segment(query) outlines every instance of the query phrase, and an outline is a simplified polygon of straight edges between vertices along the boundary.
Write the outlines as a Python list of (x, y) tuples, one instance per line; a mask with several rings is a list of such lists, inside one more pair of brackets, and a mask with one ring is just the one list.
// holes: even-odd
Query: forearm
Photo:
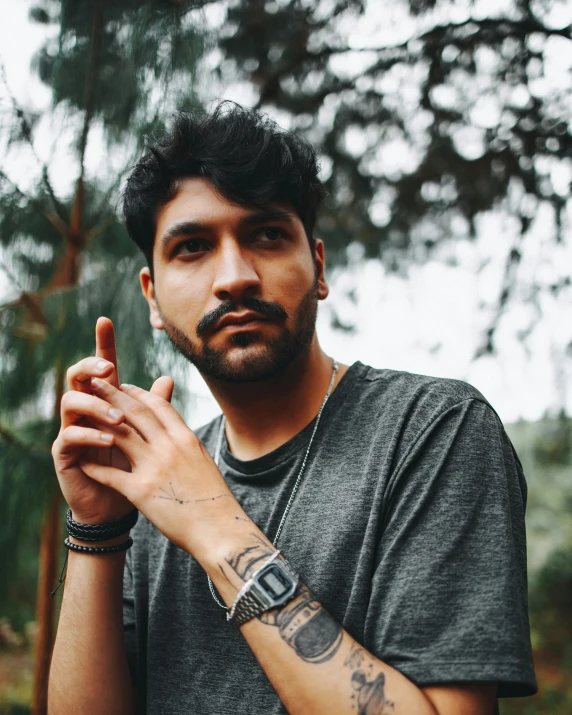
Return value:
[[(245, 623), (240, 629), (248, 643), (288, 711), (292, 715), (312, 714), (345, 715), (356, 712), (371, 715), (435, 715), (435, 710), (423, 692), (400, 672), (379, 660), (356, 642), (325, 610), (306, 586), (301, 585), (292, 601)], [(259, 532), (251, 535), (249, 540), (240, 539), (208, 567), (213, 582), (228, 605), (232, 603), (237, 592), (253, 570), (257, 549), (270, 555), (274, 549)], [(229, 628), (238, 626), (229, 623)]]
[(74, 712), (84, 715), (127, 715), (135, 710), (123, 636), (122, 587), (125, 553), (98, 555), (88, 555), (70, 552), (65, 583), (65, 588), (50, 672), (48, 700), (48, 715), (61, 715)]

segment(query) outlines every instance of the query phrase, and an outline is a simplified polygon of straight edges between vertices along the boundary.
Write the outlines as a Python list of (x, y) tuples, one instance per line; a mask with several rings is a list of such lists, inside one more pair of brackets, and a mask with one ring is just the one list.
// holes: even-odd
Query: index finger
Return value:
[(109, 318), (101, 317), (97, 320), (95, 329), (96, 343), (96, 357), (100, 357), (110, 362), (116, 367), (109, 377), (105, 380), (116, 387), (119, 387), (119, 380), (114, 327), (112, 322)]

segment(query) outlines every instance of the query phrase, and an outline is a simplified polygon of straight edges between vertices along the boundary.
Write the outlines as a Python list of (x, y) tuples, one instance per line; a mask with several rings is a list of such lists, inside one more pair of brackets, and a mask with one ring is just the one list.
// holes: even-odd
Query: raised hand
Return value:
[(250, 528), (254, 526), (234, 497), (216, 464), (200, 441), (173, 407), (156, 393), (149, 392), (132, 385), (123, 385), (118, 389), (101, 379), (93, 379), (92, 388), (105, 407), (119, 409), (126, 419), (109, 427), (114, 436), (115, 443), (129, 459), (132, 468), (128, 471), (112, 466), (105, 466), (83, 457), (79, 463), (84, 472), (102, 485), (122, 493), (133, 504), (170, 540), (193, 555), (199, 562), (213, 552), (213, 545), (222, 545), (228, 534), (245, 524)]
[[(134, 507), (127, 499), (112, 488), (102, 485), (90, 478), (78, 465), (79, 459), (85, 459), (103, 466), (113, 467), (129, 472), (132, 467), (127, 457), (114, 443), (114, 438), (109, 428), (121, 424), (126, 417), (120, 410), (110, 411), (109, 407), (93, 394), (91, 378), (96, 377), (118, 388), (119, 383), (114, 329), (112, 321), (106, 318), (99, 318), (96, 325), (96, 355), (82, 360), (68, 369), (67, 375), (69, 390), (63, 395), (61, 407), (61, 428), (52, 448), (52, 454), (58, 478), (64, 497), (72, 510), (73, 518), (84, 523), (99, 523), (117, 519), (129, 512)], [(171, 378), (160, 378), (151, 389), (169, 402), (173, 389)]]

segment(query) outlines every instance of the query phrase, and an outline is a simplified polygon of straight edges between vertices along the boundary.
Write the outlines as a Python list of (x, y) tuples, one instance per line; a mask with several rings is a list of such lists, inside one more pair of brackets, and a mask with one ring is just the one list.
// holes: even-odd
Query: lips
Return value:
[(248, 313), (234, 314), (231, 313), (224, 316), (219, 322), (216, 329), (217, 331), (226, 326), (237, 326), (246, 324), (254, 321), (261, 322), (266, 322), (268, 319), (257, 313), (247, 312)]

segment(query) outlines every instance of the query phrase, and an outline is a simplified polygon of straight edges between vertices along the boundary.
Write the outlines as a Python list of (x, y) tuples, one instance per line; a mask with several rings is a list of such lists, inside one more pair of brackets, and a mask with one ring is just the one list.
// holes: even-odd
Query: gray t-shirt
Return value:
[[(532, 695), (537, 690), (531, 652), (527, 604), (525, 515), (526, 485), (520, 463), (495, 411), (477, 389), (461, 381), (372, 368), (357, 362), (351, 366), (326, 404), (300, 487), (277, 546), (329, 613), (365, 648), (419, 685), (465, 681), (500, 681), (499, 697)], [(133, 532), (134, 546), (128, 553), (124, 586), (124, 625), (130, 667), (141, 698), (141, 711), (153, 715), (272, 715), (286, 711), (235, 623), (227, 624), (224, 611), (212, 600), (204, 570), (189, 554), (172, 544), (142, 516)], [(234, 495), (259, 528), (272, 540), (296, 479), (313, 427), (313, 422), (277, 450), (249, 462), (233, 457), (224, 439), (220, 468)], [(196, 432), (213, 455), (220, 417)]]

